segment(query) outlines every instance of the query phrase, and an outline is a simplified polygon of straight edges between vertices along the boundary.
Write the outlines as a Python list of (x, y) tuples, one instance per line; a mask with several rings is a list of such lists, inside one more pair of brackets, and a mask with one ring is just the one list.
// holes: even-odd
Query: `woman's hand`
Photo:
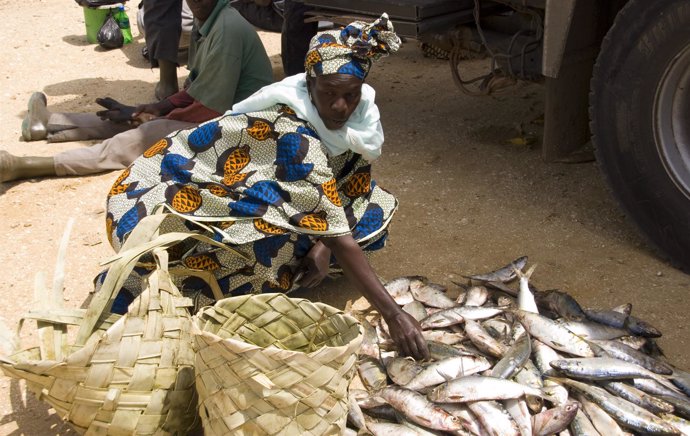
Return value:
[(304, 258), (297, 270), (297, 275), (301, 274), (301, 278), (297, 280), (300, 285), (304, 287), (311, 288), (318, 286), (328, 274), (330, 261), (331, 250), (326, 247), (321, 241), (317, 241)]
[(406, 356), (410, 356), (418, 360), (426, 360), (430, 358), (428, 347), (426, 341), (422, 335), (422, 329), (418, 321), (404, 310), (399, 310), (392, 315), (384, 316), (389, 332), (399, 351)]
[(384, 318), (389, 328), (389, 332), (400, 352), (418, 359), (429, 359), (428, 345), (422, 335), (421, 325), (410, 315), (402, 310), (384, 287), (369, 264), (361, 249), (350, 234), (336, 237), (325, 237), (320, 240), (332, 251), (345, 274), (355, 287), (360, 289), (365, 298), (373, 305)]

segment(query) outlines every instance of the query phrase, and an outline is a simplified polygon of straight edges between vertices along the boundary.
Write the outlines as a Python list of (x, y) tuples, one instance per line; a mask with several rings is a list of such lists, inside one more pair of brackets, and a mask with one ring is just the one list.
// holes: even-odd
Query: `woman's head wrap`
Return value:
[(356, 21), (341, 30), (332, 30), (317, 33), (311, 40), (309, 49), (305, 59), (305, 70), (308, 75), (314, 77), (329, 74), (348, 74), (353, 75), (363, 80), (369, 72), (371, 62), (398, 50), (401, 43), (400, 39), (395, 33), (387, 14), (383, 13), (380, 18), (371, 23)]

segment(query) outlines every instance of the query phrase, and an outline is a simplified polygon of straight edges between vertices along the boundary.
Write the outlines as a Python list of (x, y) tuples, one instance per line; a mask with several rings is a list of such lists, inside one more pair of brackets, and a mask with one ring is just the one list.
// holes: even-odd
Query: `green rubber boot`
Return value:
[(34, 92), (31, 96), (28, 103), (28, 112), (22, 123), (22, 139), (26, 141), (44, 140), (47, 136), (47, 129), (48, 121), (50, 117), (50, 113), (47, 108), (47, 99), (44, 93), (38, 92)]
[(35, 156), (21, 157), (15, 156), (5, 151), (0, 151), (0, 182), (8, 182), (16, 180), (34, 178), (48, 177), (57, 175), (55, 169), (53, 157), (33, 157)]

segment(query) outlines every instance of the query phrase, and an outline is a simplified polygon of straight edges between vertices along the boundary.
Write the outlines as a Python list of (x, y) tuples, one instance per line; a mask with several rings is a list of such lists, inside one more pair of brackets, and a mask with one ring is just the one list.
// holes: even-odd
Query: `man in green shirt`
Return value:
[(103, 141), (92, 146), (68, 150), (51, 157), (15, 156), (0, 150), (0, 182), (26, 178), (84, 175), (125, 168), (158, 140), (177, 130), (192, 128), (203, 122), (221, 115), (235, 103), (244, 99), (273, 80), (271, 63), (260, 39), (253, 26), (231, 7), (228, 0), (193, 0), (188, 2), (195, 19), (190, 46), (188, 67), (190, 73), (184, 90), (156, 103), (133, 106), (123, 105), (109, 98), (95, 100), (107, 109), (96, 113), (52, 113), (47, 110), (45, 94), (35, 92), (29, 101), (29, 112), (22, 126), (22, 135), (26, 141), (45, 139), (49, 142), (57, 142), (99, 139)]

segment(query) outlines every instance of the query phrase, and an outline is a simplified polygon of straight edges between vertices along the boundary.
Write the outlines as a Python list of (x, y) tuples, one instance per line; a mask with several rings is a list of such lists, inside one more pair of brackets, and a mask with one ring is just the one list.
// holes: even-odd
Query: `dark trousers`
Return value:
[(150, 62), (152, 68), (158, 67), (158, 60), (163, 60), (178, 64), (178, 49), (181, 32), (181, 22), (182, 0), (144, 0), (144, 26), (146, 30), (146, 43)]
[(285, 75), (288, 76), (304, 72), (304, 62), (311, 38), (317, 33), (318, 27), (318, 22), (308, 23), (304, 22), (304, 14), (311, 9), (301, 2), (290, 0), (285, 0), (284, 7), (283, 24), (281, 36), (281, 58)]

